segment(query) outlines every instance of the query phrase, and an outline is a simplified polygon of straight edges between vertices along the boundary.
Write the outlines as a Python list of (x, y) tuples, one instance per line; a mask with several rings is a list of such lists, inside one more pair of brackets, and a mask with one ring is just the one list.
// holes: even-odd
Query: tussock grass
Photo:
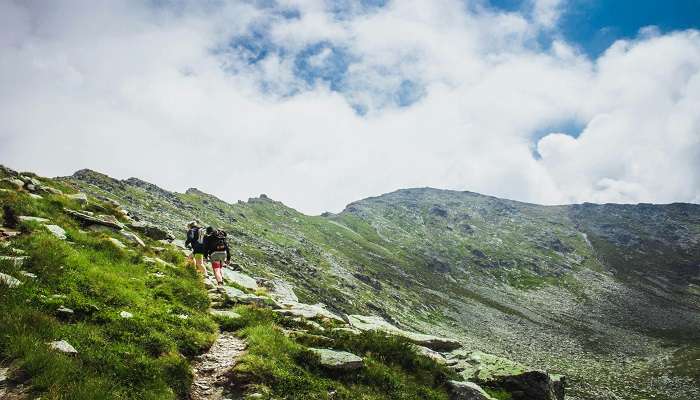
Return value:
[(234, 369), (234, 381), (243, 388), (263, 394), (264, 398), (313, 399), (448, 399), (442, 384), (449, 373), (431, 360), (416, 353), (405, 340), (384, 335), (380, 333), (370, 332), (354, 337), (343, 333), (332, 333), (328, 331), (317, 331), (312, 333), (331, 337), (335, 349), (348, 351), (364, 357), (365, 367), (361, 370), (349, 372), (335, 372), (324, 369), (315, 355), (308, 350), (307, 345), (315, 346), (302, 336), (296, 339), (285, 336), (281, 326), (290, 324), (289, 320), (282, 319), (269, 311), (243, 305), (235, 310), (242, 316), (237, 321), (241, 334), (248, 341), (248, 352)]

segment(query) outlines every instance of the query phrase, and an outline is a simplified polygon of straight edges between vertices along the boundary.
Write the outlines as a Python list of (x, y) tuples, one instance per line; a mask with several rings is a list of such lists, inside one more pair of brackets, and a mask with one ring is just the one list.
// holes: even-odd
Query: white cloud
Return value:
[[(534, 1), (532, 17), (489, 10), (469, 11), (460, 0), (396, 1), (367, 13), (354, 10), (352, 18), (338, 18), (326, 10), (322, 1), (288, 1), (283, 6), (299, 9), (299, 18), (286, 18), (274, 9), (259, 9), (244, 1), (221, 7), (185, 3), (178, 9), (153, 9), (134, 3), (25, 3), (0, 1), (0, 160), (10, 166), (56, 176), (87, 166), (120, 177), (137, 176), (177, 191), (194, 186), (231, 201), (264, 192), (305, 212), (337, 211), (350, 201), (404, 187), (429, 186), (469, 190), (539, 203), (594, 201), (696, 201), (700, 200), (700, 33), (693, 31), (662, 34), (646, 29), (637, 40), (617, 42), (597, 60), (590, 60), (559, 39), (546, 52), (533, 45), (540, 32), (555, 30), (562, 3), (555, 1)], [(295, 74), (295, 55), (306, 46), (323, 42), (345, 50), (352, 58), (339, 93), (321, 80), (310, 86)], [(253, 66), (246, 63), (239, 50), (227, 47), (233, 38), (249, 36), (252, 30), (263, 31), (268, 54)], [(423, 95), (416, 103), (402, 108), (394, 105), (403, 81), (412, 81)], [(537, 133), (560, 122), (574, 120), (586, 127), (577, 139), (570, 136), (579, 132), (554, 133), (537, 140)], [(334, 54), (329, 47), (315, 54), (319, 66), (328, 64)], [(369, 108), (362, 117), (352, 107), (360, 103)]]

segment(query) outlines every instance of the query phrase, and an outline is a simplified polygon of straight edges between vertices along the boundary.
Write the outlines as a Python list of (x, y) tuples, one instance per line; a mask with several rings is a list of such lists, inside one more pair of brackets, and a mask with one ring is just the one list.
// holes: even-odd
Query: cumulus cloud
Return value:
[[(58, 176), (86, 166), (119, 177), (137, 176), (177, 191), (194, 186), (231, 201), (263, 192), (305, 212), (337, 211), (353, 200), (404, 187), (427, 186), (468, 190), (539, 203), (700, 201), (700, 34), (695, 30), (665, 34), (647, 28), (634, 40), (618, 41), (597, 59), (590, 59), (558, 37), (556, 25), (564, 3), (552, 0), (535, 0), (529, 12), (501, 12), (459, 0), (331, 2), (316, 0), (287, 0), (276, 2), (203, 3), (182, 1), (155, 5), (138, 2), (0, 2), (0, 160), (12, 167)], [(559, 130), (561, 126), (581, 126), (580, 132)], [(541, 36), (551, 37), (551, 44), (542, 45)]]

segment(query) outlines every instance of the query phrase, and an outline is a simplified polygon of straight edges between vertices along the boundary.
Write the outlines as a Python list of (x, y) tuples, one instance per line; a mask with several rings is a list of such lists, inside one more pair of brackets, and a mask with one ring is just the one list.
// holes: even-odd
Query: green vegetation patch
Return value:
[[(355, 336), (343, 333), (318, 330), (292, 338), (285, 335), (283, 328), (294, 329), (296, 322), (280, 318), (268, 311), (244, 306), (234, 310), (242, 316), (238, 320), (242, 327), (240, 333), (248, 341), (248, 351), (234, 369), (233, 381), (244, 390), (263, 394), (264, 398), (315, 399), (448, 399), (443, 384), (450, 373), (426, 357), (418, 355), (405, 340), (373, 332)], [(365, 364), (364, 368), (354, 371), (329, 371), (321, 366), (317, 357), (309, 351), (307, 345), (315, 347), (320, 339), (331, 348), (351, 352), (362, 357)]]

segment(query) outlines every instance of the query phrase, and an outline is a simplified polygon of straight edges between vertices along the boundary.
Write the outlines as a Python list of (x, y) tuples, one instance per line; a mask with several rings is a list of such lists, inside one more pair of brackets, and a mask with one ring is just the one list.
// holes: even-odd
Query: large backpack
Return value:
[(212, 235), (212, 247), (213, 251), (226, 251), (227, 245), (227, 235), (225, 231), (218, 229)]
[(204, 229), (194, 226), (196, 227), (191, 228), (189, 232), (188, 233), (188, 238), (193, 244), (195, 243), (202, 244), (204, 243), (205, 231)]

